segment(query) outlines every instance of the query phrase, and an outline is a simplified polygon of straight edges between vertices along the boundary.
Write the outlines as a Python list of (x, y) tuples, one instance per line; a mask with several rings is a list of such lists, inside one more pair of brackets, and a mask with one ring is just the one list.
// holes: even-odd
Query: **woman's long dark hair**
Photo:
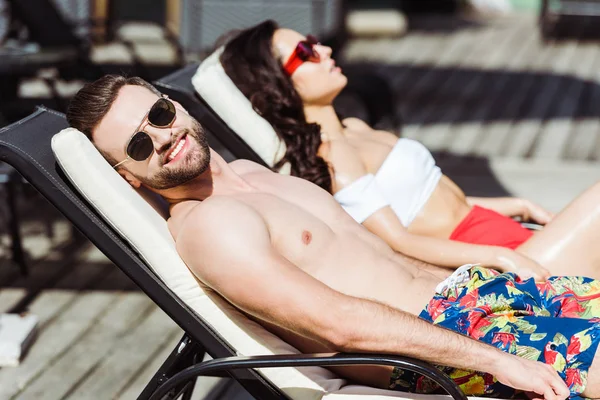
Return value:
[(269, 122), (286, 146), (286, 154), (273, 168), (278, 171), (287, 161), (291, 164), (291, 174), (310, 181), (332, 193), (332, 181), (329, 166), (325, 160), (317, 155), (321, 140), (320, 124), (306, 122), (302, 100), (293, 85), (291, 78), (286, 75), (279, 60), (273, 55), (272, 44), (273, 35), (278, 26), (274, 21), (268, 20), (254, 27), (244, 30), (228, 41), (220, 58), (225, 72), (240, 90), (250, 101), (255, 111)]

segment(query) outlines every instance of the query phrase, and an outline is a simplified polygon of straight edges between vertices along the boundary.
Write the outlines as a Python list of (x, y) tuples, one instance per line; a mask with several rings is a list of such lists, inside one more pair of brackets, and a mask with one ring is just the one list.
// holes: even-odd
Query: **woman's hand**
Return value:
[(554, 214), (546, 210), (540, 206), (530, 201), (531, 200), (517, 198), (516, 200), (520, 202), (522, 211), (520, 216), (522, 217), (523, 221), (532, 221), (537, 223), (541, 225), (544, 225), (550, 222), (554, 216)]
[(511, 197), (483, 198), (478, 197), (467, 197), (467, 203), (472, 206), (475, 205), (493, 210), (503, 215), (511, 217), (520, 217), (524, 221), (532, 221), (542, 225), (544, 225), (551, 221), (554, 215), (538, 205), (526, 199)]
[(550, 275), (549, 271), (532, 259), (513, 250), (502, 248), (496, 258), (496, 262), (494, 267), (502, 272), (512, 272), (518, 275), (522, 279), (534, 278), (535, 282), (545, 282)]

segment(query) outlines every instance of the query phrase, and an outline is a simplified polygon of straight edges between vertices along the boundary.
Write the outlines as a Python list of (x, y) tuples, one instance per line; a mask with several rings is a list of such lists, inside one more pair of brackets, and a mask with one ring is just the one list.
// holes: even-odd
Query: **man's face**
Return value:
[(94, 131), (93, 138), (97, 147), (118, 161), (127, 159), (126, 148), (129, 139), (137, 132), (143, 130), (151, 138), (154, 148), (152, 153), (146, 160), (140, 161), (129, 159), (118, 167), (119, 171), (132, 185), (137, 186), (141, 183), (152, 189), (163, 190), (179, 186), (200, 175), (209, 167), (210, 153), (205, 134), (199, 123), (185, 112), (178, 103), (174, 103), (176, 108), (176, 118), (170, 126), (158, 129), (147, 122), (147, 113), (159, 97), (143, 86), (127, 85), (120, 89), (119, 94), (108, 112)]

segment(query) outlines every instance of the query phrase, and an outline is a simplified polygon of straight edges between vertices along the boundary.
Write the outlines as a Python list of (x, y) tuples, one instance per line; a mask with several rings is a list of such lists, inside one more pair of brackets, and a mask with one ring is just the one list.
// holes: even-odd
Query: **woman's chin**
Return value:
[(332, 90), (333, 96), (333, 98), (337, 97), (341, 92), (347, 85), (348, 81), (345, 75), (342, 74), (337, 78), (341, 78), (336, 80), (337, 85), (336, 83), (334, 90)]

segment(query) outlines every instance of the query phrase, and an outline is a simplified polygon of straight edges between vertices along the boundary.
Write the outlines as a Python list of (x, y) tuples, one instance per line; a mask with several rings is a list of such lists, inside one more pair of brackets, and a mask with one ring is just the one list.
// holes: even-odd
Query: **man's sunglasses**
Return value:
[(287, 74), (291, 76), (299, 66), (303, 63), (308, 61), (317, 63), (320, 62), (320, 56), (318, 52), (314, 48), (319, 42), (315, 37), (311, 35), (307, 35), (306, 40), (300, 41), (297, 45), (292, 54), (283, 67)]
[(142, 161), (146, 160), (154, 152), (154, 146), (152, 140), (148, 134), (141, 129), (146, 119), (151, 126), (158, 128), (166, 128), (172, 124), (176, 115), (176, 110), (174, 104), (165, 96), (158, 99), (146, 114), (127, 143), (126, 148), (127, 158), (112, 167), (115, 168), (129, 160)]

